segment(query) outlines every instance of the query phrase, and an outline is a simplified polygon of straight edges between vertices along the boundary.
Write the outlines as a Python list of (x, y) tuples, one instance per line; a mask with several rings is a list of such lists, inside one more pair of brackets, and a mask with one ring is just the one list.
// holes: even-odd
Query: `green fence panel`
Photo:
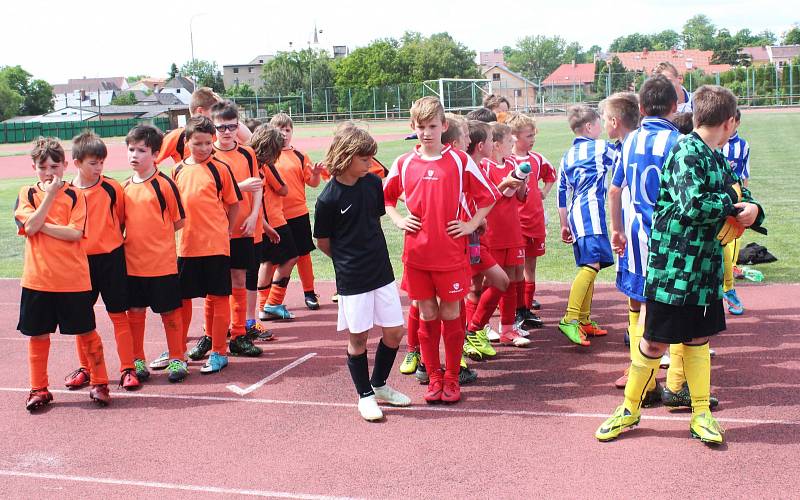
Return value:
[(0, 144), (9, 143), (21, 143), (30, 142), (40, 136), (48, 136), (57, 137), (63, 140), (69, 140), (88, 129), (93, 131), (101, 137), (114, 137), (127, 135), (130, 129), (141, 123), (151, 123), (163, 131), (171, 128), (169, 118), (159, 117), (147, 120), (133, 119), (58, 122), (10, 123), (0, 124)]

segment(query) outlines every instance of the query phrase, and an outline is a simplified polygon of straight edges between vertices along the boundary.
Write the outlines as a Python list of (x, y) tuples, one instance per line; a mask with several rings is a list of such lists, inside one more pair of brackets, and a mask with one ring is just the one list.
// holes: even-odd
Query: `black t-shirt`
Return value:
[(340, 183), (334, 178), (327, 184), (317, 199), (315, 212), (314, 233), (315, 238), (330, 238), (337, 290), (340, 295), (355, 295), (375, 290), (394, 281), (394, 276), (385, 239), (380, 222), (380, 217), (385, 214), (384, 198), (381, 180), (373, 174), (367, 174), (351, 186)]

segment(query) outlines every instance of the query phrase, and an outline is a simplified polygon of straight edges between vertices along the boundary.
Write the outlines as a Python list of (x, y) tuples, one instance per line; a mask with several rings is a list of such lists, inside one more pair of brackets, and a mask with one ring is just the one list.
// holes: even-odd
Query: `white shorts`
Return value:
[(352, 333), (362, 333), (368, 331), (376, 325), (383, 327), (395, 327), (404, 325), (404, 321), (398, 288), (395, 282), (391, 282), (383, 287), (357, 295), (340, 295), (338, 303), (338, 331), (348, 330)]

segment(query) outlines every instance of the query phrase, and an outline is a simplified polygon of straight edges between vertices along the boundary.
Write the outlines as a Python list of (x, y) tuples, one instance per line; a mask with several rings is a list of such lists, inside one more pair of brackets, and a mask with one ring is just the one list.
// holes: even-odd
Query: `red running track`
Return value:
[[(613, 443), (597, 443), (592, 433), (623, 396), (611, 383), (628, 363), (622, 337), (627, 311), (621, 296), (609, 286), (597, 287), (594, 316), (612, 332), (586, 349), (570, 345), (554, 328), (569, 291), (565, 284), (542, 284), (538, 295), (548, 327), (534, 333), (531, 349), (500, 348), (496, 360), (473, 364), (481, 378), (463, 390), (464, 400), (458, 405), (429, 407), (422, 402), (423, 388), (394, 370), (390, 383), (411, 395), (415, 405), (407, 409), (387, 409), (385, 422), (370, 424), (361, 420), (355, 407), (356, 397), (345, 364), (345, 338), (334, 330), (336, 308), (328, 302), (332, 284), (319, 283), (324, 307), (315, 313), (301, 307), (301, 291), (292, 285), (287, 302), (299, 317), (292, 323), (272, 324), (278, 340), (264, 345), (266, 354), (258, 359), (234, 359), (222, 374), (202, 376), (195, 362), (185, 383), (171, 386), (160, 372), (138, 393), (122, 393), (116, 388), (110, 408), (94, 408), (85, 390), (69, 393), (58, 388), (61, 377), (76, 366), (73, 340), (55, 334), (50, 360), (51, 387), (57, 390), (54, 404), (43, 414), (30, 415), (23, 409), (27, 390), (26, 341), (15, 331), (19, 293), (18, 282), (9, 279), (0, 289), (0, 337), (5, 353), (1, 392), (0, 489), (4, 498), (85, 497), (128, 498), (162, 495), (204, 498), (267, 496), (290, 498), (368, 497), (447, 498), (617, 497), (647, 495), (662, 497), (791, 497), (796, 489), (796, 465), (800, 450), (800, 369), (797, 325), (800, 286), (741, 286), (739, 292), (747, 307), (746, 316), (729, 320), (729, 330), (714, 339), (713, 391), (722, 401), (716, 415), (727, 429), (727, 445), (713, 450), (688, 437), (689, 413), (671, 413), (662, 408), (645, 410), (642, 425)], [(245, 389), (311, 352), (317, 355), (241, 397), (226, 387), (231, 383)], [(99, 307), (98, 322), (110, 370), (118, 368), (109, 321)], [(147, 352), (152, 358), (166, 346), (158, 319), (148, 315)], [(192, 336), (199, 333), (202, 303), (196, 299)]]

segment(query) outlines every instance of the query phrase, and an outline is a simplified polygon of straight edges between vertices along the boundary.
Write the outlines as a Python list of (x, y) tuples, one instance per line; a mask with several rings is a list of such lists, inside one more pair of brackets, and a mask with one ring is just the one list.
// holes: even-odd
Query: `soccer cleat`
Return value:
[(614, 384), (616, 388), (620, 389), (624, 389), (627, 383), (628, 378), (629, 368), (625, 368), (624, 373), (619, 378), (615, 380)]
[(189, 351), (187, 355), (191, 360), (198, 361), (204, 358), (209, 351), (211, 350), (212, 346), (212, 340), (210, 336), (204, 335), (197, 341), (195, 346), (191, 349)]
[(484, 350), (480, 351), (486, 356), (492, 357), (496, 355), (497, 353), (493, 346), (488, 338), (487, 333), (484, 329), (476, 331), (476, 333), (480, 339), (483, 346)]
[(642, 408), (650, 408), (658, 405), (662, 400), (662, 388), (660, 384), (656, 380), (656, 384), (654, 389), (646, 392), (644, 397), (642, 400)]
[(53, 397), (46, 387), (42, 389), (32, 389), (26, 401), (26, 411), (33, 412), (44, 407), (53, 401)]
[(528, 330), (525, 328), (523, 328), (523, 324), (524, 320), (521, 318), (519, 313), (516, 313), (514, 322), (512, 326), (515, 331), (522, 337), (528, 338), (529, 334)]
[(427, 373), (425, 365), (420, 361), (416, 369), (415, 376), (418, 382), (422, 385), (427, 385), (429, 382), (429, 377)]
[(500, 339), (500, 335), (497, 331), (492, 328), (490, 324), (488, 324), (484, 327), (484, 331), (488, 340), (491, 342), (498, 342)]
[(111, 400), (109, 389), (107, 384), (98, 384), (91, 387), (89, 394), (90, 399), (100, 406), (104, 407), (109, 405)]
[(383, 419), (383, 414), (377, 403), (375, 395), (371, 395), (369, 396), (360, 398), (358, 404), (358, 410), (364, 420), (371, 421), (375, 421)]
[(669, 352), (669, 350), (665, 351), (661, 358), (660, 363), (660, 368), (667, 369), (670, 365), (671, 360)]
[(375, 398), (379, 401), (394, 406), (403, 407), (411, 405), (411, 399), (406, 395), (394, 389), (387, 384), (381, 387), (372, 387), (375, 394)]
[(558, 328), (570, 341), (578, 345), (585, 346), (589, 346), (591, 343), (587, 340), (585, 335), (579, 325), (578, 320), (573, 320), (569, 322), (566, 322), (562, 319), (559, 323)]
[(273, 305), (268, 304), (263, 307), (264, 316), (260, 319), (265, 320), (291, 320), (295, 318), (294, 314), (288, 311), (285, 305), (281, 304)]
[(466, 385), (476, 381), (478, 379), (478, 375), (476, 371), (469, 368), (464, 365), (460, 366), (459, 375), (459, 385)]
[(167, 370), (169, 372), (168, 379), (170, 383), (174, 383), (181, 382), (187, 377), (189, 373), (188, 368), (188, 364), (182, 360), (174, 359), (170, 361)]
[(511, 328), (511, 329), (505, 332), (501, 333), (500, 342), (502, 345), (522, 348), (526, 347), (530, 344), (530, 340), (520, 335), (519, 331), (515, 328)]
[(304, 299), (306, 307), (310, 310), (318, 310), (320, 307), (319, 300), (319, 296), (313, 291), (309, 292), (304, 292)]
[(480, 356), (479, 358), (474, 358), (470, 356), (473, 359), (480, 360), (484, 358), (496, 356), (497, 352), (491, 345), (484, 330), (479, 330), (474, 332), (470, 331), (466, 331), (465, 344), (465, 354), (469, 355), (466, 348), (467, 344), (468, 344), (478, 352)]
[(443, 380), (440, 375), (438, 378), (430, 380), (428, 387), (423, 397), (428, 404), (435, 403), (441, 401), (443, 390)]
[(542, 328), (544, 324), (540, 317), (528, 309), (518, 309), (516, 315), (517, 320), (521, 322), (521, 329), (528, 330), (538, 328)]
[(690, 427), (690, 435), (694, 438), (700, 439), (702, 442), (710, 444), (723, 444), (723, 435), (725, 431), (720, 425), (710, 412), (705, 412), (700, 414), (692, 416)]
[[(692, 408), (690, 391), (687, 382), (684, 382), (681, 388), (678, 392), (672, 392), (669, 388), (665, 387), (661, 390), (661, 401), (664, 406), (671, 408)], [(717, 407), (719, 403), (718, 398), (711, 396), (709, 398), (709, 408), (713, 410)]]
[(592, 320), (587, 324), (580, 323), (580, 328), (586, 336), (604, 336), (608, 334), (607, 330), (600, 328), (597, 322)]
[(145, 360), (141, 359), (134, 359), (134, 368), (137, 378), (141, 383), (149, 379), (150, 373), (145, 362)]
[(634, 428), (639, 424), (641, 416), (638, 413), (634, 415), (626, 408), (621, 404), (614, 412), (595, 432), (595, 436), (599, 441), (604, 442), (616, 439), (621, 433)]
[(149, 366), (151, 369), (158, 370), (164, 369), (168, 366), (169, 362), (169, 352), (165, 351), (157, 358), (150, 363)]
[(441, 400), (442, 402), (451, 404), (459, 401), (461, 393), (459, 384), (457, 380), (449, 380), (445, 379), (444, 382), (441, 395)]
[(742, 303), (738, 297), (735, 288), (723, 293), (723, 300), (727, 306), (728, 312), (734, 315), (742, 315), (744, 312), (744, 308)]
[(70, 390), (76, 390), (81, 388), (89, 384), (90, 378), (90, 374), (85, 368), (81, 367), (68, 374), (65, 378), (65, 386)]
[(247, 337), (243, 335), (232, 339), (229, 343), (229, 350), (231, 355), (235, 356), (252, 357), (259, 357), (264, 352), (261, 348), (254, 345)]
[(408, 374), (412, 374), (416, 371), (418, 366), (420, 362), (420, 353), (416, 351), (410, 351), (406, 353), (406, 354), (399, 368), (400, 373), (408, 375)]
[(534, 310), (539, 310), (541, 309), (541, 305), (538, 301), (534, 299), (531, 308)]
[(331, 296), (331, 302), (334, 303), (338, 303), (339, 299), (339, 295), (340, 294), (336, 293)]
[(269, 341), (274, 340), (274, 336), (272, 332), (263, 327), (257, 320), (253, 325), (246, 330), (245, 337), (252, 342), (254, 342), (257, 340), (265, 341)]
[(141, 385), (136, 375), (135, 370), (131, 369), (125, 369), (122, 373), (118, 386), (126, 390), (131, 391), (139, 388)]
[(737, 266), (733, 266), (733, 275), (735, 279), (744, 279), (745, 275), (742, 269)]
[(483, 357), (482, 353), (475, 348), (469, 341), (465, 340), (463, 347), (462, 357), (466, 356), (476, 361), (482, 361)]
[(212, 352), (207, 361), (205, 365), (200, 370), (202, 374), (210, 374), (219, 372), (223, 369), (228, 365), (228, 360), (227, 356), (221, 355), (215, 352)]

